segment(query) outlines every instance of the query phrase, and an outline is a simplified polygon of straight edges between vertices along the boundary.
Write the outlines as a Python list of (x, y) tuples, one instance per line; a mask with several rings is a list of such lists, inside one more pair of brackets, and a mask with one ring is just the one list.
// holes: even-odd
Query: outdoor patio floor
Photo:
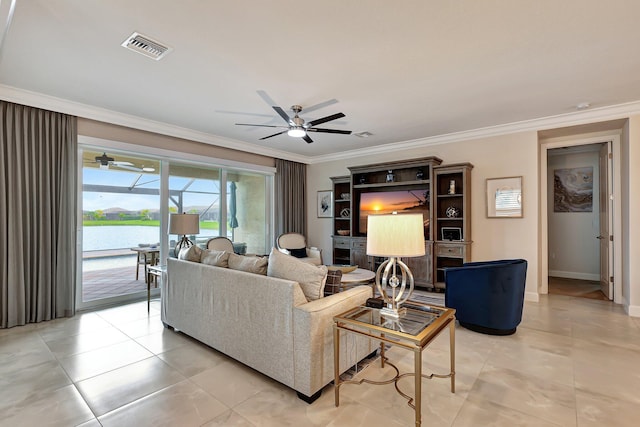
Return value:
[[(135, 293), (146, 292), (147, 288), (144, 278), (144, 272), (141, 265), (138, 280), (135, 279), (135, 266), (89, 271), (83, 273), (83, 302)], [(156, 286), (152, 282), (152, 289)]]

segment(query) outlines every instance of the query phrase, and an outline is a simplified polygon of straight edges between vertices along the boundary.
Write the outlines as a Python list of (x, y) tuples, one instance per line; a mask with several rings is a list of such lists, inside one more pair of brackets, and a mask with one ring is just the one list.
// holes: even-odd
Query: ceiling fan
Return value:
[(302, 110), (301, 105), (294, 105), (290, 108), (294, 113), (294, 117), (291, 118), (280, 106), (271, 106), (285, 121), (287, 126), (268, 125), (256, 124), (236, 123), (236, 125), (247, 126), (269, 127), (274, 128), (283, 128), (284, 130), (274, 134), (260, 138), (262, 140), (286, 133), (292, 137), (300, 137), (308, 143), (314, 142), (307, 133), (312, 132), (342, 134), (350, 135), (352, 131), (334, 129), (320, 128), (314, 126), (344, 117), (346, 116), (342, 113), (338, 113), (328, 116), (307, 122), (298, 115)]
[(137, 172), (154, 172), (156, 168), (148, 167), (144, 167), (140, 168), (133, 165), (133, 163), (125, 161), (115, 161), (114, 157), (107, 156), (105, 151), (101, 156), (95, 156), (95, 162), (100, 164), (100, 169), (107, 169), (111, 166), (117, 167), (123, 169), (129, 170)]

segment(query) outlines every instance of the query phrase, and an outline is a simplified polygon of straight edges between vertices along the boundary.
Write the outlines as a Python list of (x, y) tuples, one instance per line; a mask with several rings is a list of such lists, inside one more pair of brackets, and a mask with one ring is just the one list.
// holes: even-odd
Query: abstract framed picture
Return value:
[(554, 212), (593, 212), (593, 166), (584, 167), (561, 169), (554, 170)]
[(330, 190), (317, 191), (317, 218), (331, 218), (333, 215), (333, 208), (332, 210), (333, 202), (333, 192)]

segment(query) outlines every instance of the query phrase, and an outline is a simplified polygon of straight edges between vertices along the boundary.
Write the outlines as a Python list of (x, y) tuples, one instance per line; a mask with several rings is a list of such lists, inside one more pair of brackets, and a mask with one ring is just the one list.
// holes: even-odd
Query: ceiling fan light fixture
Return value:
[(155, 172), (155, 168), (151, 167), (142, 167), (142, 171), (147, 172)]
[(303, 137), (306, 135), (306, 131), (303, 128), (299, 127), (295, 127), (290, 129), (287, 131), (288, 136), (295, 137)]

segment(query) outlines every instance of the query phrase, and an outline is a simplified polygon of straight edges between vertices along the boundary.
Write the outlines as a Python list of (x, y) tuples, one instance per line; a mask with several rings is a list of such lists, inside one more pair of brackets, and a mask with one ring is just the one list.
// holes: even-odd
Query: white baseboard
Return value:
[(629, 316), (634, 317), (640, 317), (640, 306), (636, 305), (628, 305), (627, 306), (626, 301), (624, 305), (625, 310)]
[(539, 294), (536, 292), (525, 292), (525, 301), (535, 302), (539, 302)]
[(573, 279), (595, 281), (600, 281), (600, 278), (599, 274), (582, 273), (578, 272), (572, 272), (553, 270), (549, 270), (547, 274), (551, 277), (555, 277)]

